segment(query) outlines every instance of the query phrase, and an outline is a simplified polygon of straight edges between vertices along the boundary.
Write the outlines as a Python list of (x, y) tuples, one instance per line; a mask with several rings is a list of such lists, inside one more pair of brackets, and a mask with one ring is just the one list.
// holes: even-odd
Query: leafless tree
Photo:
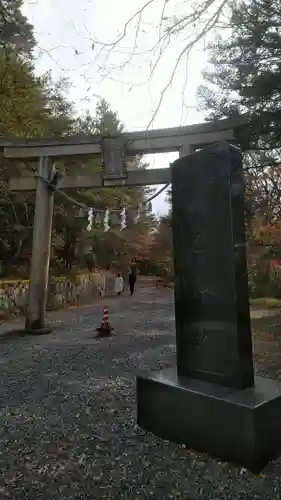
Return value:
[[(185, 70), (182, 92), (183, 97), (187, 84), (188, 60), (190, 53), (198, 44), (206, 42), (206, 37), (212, 35), (218, 30), (229, 27), (229, 14), (230, 0), (147, 0), (129, 16), (119, 34), (114, 40), (106, 41), (101, 40), (91, 33), (86, 25), (87, 38), (91, 44), (92, 52), (92, 65), (96, 65), (102, 77), (116, 81), (124, 70), (132, 63), (144, 65), (144, 57), (149, 65), (148, 77), (143, 81), (132, 84), (128, 83), (131, 87), (148, 83), (155, 75), (168, 50), (176, 43), (178, 50), (174, 64), (167, 71), (167, 77), (161, 90), (157, 104), (152, 114), (148, 127), (152, 124), (162, 104), (165, 94), (172, 85), (179, 70), (184, 66)], [(143, 48), (144, 37), (151, 40), (150, 45)], [(156, 21), (151, 23), (150, 16), (151, 8)], [(119, 57), (120, 63), (115, 62)]]

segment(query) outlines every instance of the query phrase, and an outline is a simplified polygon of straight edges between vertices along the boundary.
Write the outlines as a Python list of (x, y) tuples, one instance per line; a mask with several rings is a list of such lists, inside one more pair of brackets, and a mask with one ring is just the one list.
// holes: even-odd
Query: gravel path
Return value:
[[(115, 326), (116, 335), (110, 339), (94, 339), (95, 330), (101, 320), (101, 304), (52, 314), (54, 330), (51, 335), (40, 337), (0, 337), (0, 362), (1, 368), (0, 391), (1, 406), (0, 477), (0, 498), (17, 500), (124, 499), (140, 500), (153, 499), (275, 499), (281, 498), (281, 459), (268, 465), (261, 475), (256, 476), (244, 470), (190, 451), (185, 448), (154, 437), (136, 426), (135, 377), (137, 371), (160, 368), (172, 364), (175, 359), (175, 346), (172, 292), (143, 290), (135, 299), (124, 298), (109, 301), (110, 318)], [(254, 351), (261, 374), (278, 377), (281, 369), (279, 335), (281, 319), (268, 317), (266, 321), (274, 326), (274, 352), (268, 355), (267, 343), (273, 338), (265, 339), (258, 335), (266, 325), (259, 325), (259, 317), (252, 320), (258, 336)]]

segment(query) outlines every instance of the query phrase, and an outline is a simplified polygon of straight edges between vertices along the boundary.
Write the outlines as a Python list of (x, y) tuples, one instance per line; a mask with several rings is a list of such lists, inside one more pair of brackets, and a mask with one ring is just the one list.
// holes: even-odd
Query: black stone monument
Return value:
[(275, 458), (281, 450), (281, 383), (260, 377), (254, 377), (247, 274), (244, 222), (244, 184), (241, 153), (237, 147), (224, 143), (218, 143), (175, 161), (172, 166), (173, 240), (174, 248), (176, 341), (177, 347), (177, 367), (146, 376), (137, 376), (137, 403), (138, 425), (165, 439), (184, 444), (191, 448), (206, 452), (215, 457), (236, 462), (258, 472), (270, 460)]

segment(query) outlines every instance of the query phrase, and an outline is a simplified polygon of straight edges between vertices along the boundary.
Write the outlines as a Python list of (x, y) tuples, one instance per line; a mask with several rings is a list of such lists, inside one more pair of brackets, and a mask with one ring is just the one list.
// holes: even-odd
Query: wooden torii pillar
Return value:
[(83, 176), (78, 175), (74, 177), (66, 176), (60, 180), (57, 186), (61, 189), (78, 188), (96, 188), (120, 186), (135, 186), (167, 184), (171, 181), (170, 168), (125, 171), (125, 157), (133, 156), (140, 153), (147, 154), (178, 151), (180, 156), (185, 156), (212, 143), (220, 141), (235, 142), (234, 129), (238, 126), (245, 125), (245, 117), (241, 116), (234, 121), (228, 119), (183, 127), (140, 132), (131, 132), (123, 134), (118, 137), (82, 136), (33, 140), (3, 139), (0, 143), (6, 157), (16, 160), (31, 159), (37, 158), (39, 162), (37, 178), (31, 177), (11, 178), (9, 185), (10, 191), (32, 191), (36, 189), (36, 200), (33, 231), (33, 242), (31, 266), (29, 296), (25, 326), (25, 332), (42, 333), (46, 332), (45, 317), (47, 295), (50, 254), (54, 192), (55, 169), (54, 162), (56, 158), (77, 155), (92, 155), (100, 157), (103, 165), (103, 173)]

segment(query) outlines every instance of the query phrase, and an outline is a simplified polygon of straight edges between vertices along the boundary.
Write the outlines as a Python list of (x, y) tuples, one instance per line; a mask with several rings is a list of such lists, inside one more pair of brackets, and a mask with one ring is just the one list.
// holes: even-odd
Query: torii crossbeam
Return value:
[(45, 320), (51, 241), (52, 220), (54, 197), (54, 187), (52, 183), (55, 172), (54, 162), (57, 157), (63, 157), (79, 155), (90, 156), (99, 156), (103, 167), (102, 173), (82, 176), (66, 176), (59, 180), (57, 187), (61, 189), (78, 188), (95, 188), (119, 186), (137, 186), (161, 184), (167, 184), (171, 181), (170, 168), (139, 170), (126, 170), (126, 157), (131, 157), (138, 154), (147, 154), (178, 151), (180, 156), (185, 156), (210, 144), (221, 141), (235, 142), (235, 129), (247, 125), (248, 119), (245, 115), (232, 120), (228, 119), (182, 127), (140, 132), (128, 132), (117, 137), (85, 136), (70, 136), (58, 139), (46, 138), (26, 140), (7, 138), (0, 140), (0, 148), (4, 149), (5, 156), (16, 160), (31, 159), (39, 159), (38, 173), (37, 177), (10, 178), (9, 188), (13, 191), (31, 191), (36, 189), (36, 200), (34, 221), (32, 257), (31, 264), (29, 297), (25, 327), (26, 332), (38, 333), (46, 331)]

